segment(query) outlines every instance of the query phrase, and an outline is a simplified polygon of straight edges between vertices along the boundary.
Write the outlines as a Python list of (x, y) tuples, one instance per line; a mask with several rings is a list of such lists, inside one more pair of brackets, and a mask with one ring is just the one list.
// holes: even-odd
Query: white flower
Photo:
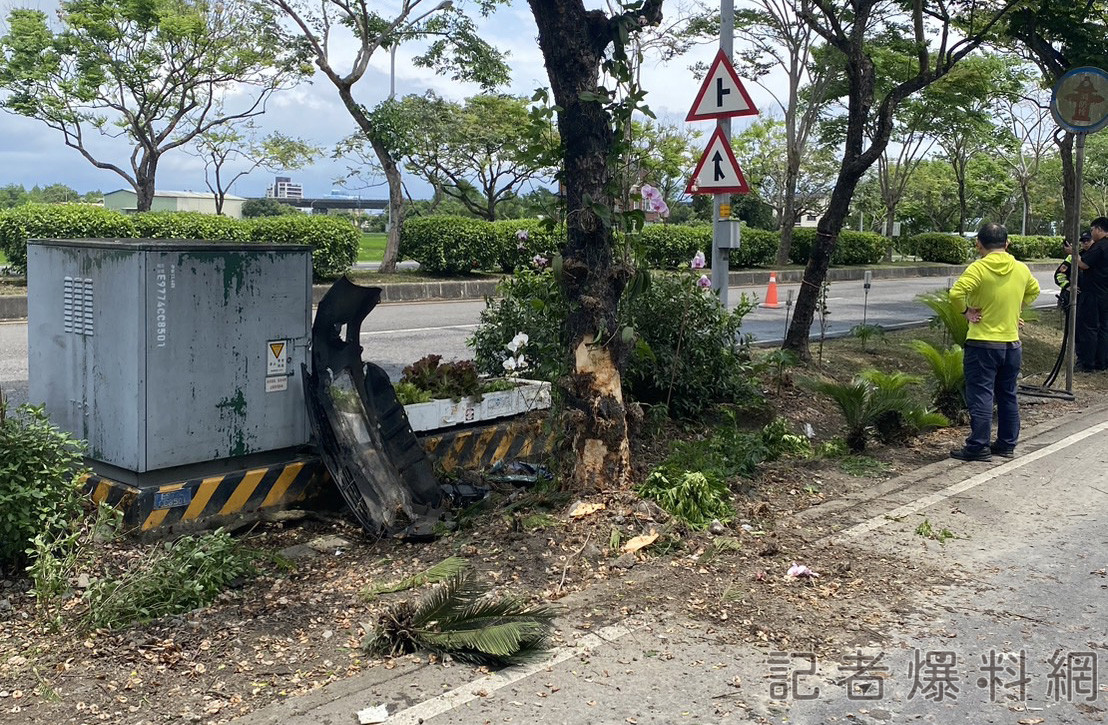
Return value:
[(523, 370), (528, 367), (528, 363), (524, 355), (522, 354), (516, 357), (516, 368), (519, 370)]
[(506, 347), (514, 355), (518, 352), (520, 348), (527, 344), (529, 340), (528, 336), (524, 332), (519, 332)]
[(514, 357), (509, 357), (504, 360), (502, 364), (505, 370), (509, 372), (515, 371), (517, 366), (516, 361)]
[(548, 265), (549, 261), (546, 257), (540, 254), (536, 254), (532, 259), (532, 265), (540, 269), (544, 268)]
[(695, 255), (691, 262), (691, 268), (695, 270), (705, 268), (706, 264), (706, 260), (705, 256), (703, 252), (698, 250)]

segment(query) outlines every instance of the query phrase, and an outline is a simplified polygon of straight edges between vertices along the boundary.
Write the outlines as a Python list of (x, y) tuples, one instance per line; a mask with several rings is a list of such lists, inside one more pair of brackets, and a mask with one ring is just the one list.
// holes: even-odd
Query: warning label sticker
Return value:
[(279, 375), (284, 375), (287, 371), (287, 359), (286, 355), (287, 345), (287, 340), (275, 340), (267, 342), (267, 357), (266, 376)]
[(266, 393), (278, 392), (287, 390), (288, 386), (288, 377), (284, 375), (266, 377), (265, 388)]

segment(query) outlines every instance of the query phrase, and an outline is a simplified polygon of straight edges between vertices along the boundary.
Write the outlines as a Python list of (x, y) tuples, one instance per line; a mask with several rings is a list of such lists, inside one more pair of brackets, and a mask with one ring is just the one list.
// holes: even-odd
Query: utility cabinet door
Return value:
[(147, 419), (145, 471), (290, 447), (307, 443), (309, 434), (299, 366), (306, 360), (310, 321), (311, 266), (309, 252), (216, 250), (152, 252), (147, 258), (146, 281)]

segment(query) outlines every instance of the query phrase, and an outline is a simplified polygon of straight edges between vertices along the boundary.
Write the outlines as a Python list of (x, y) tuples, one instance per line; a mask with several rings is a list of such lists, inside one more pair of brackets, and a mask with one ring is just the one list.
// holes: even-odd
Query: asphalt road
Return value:
[[(379, 305), (363, 323), (364, 357), (382, 366), (394, 380), (399, 379), (403, 367), (428, 354), (440, 354), (447, 360), (473, 357), (465, 341), (473, 334), (485, 305), (483, 301), (457, 301), (392, 304)], [(931, 313), (915, 299), (921, 293), (944, 288), (948, 282), (942, 277), (875, 281), (867, 297), (861, 281), (832, 283), (828, 297), (828, 325), (825, 332), (830, 336), (848, 334), (851, 328), (865, 320), (869, 323), (888, 326), (917, 323), (927, 320)], [(25, 322), (0, 323), (0, 387), (14, 406), (27, 400), (27, 326)], [(757, 341), (769, 343), (783, 339), (789, 307), (777, 309), (757, 308), (745, 318), (743, 330)], [(736, 307), (742, 295), (764, 300), (765, 287), (734, 287), (729, 290), (730, 307)], [(1047, 271), (1037, 275), (1043, 287), (1040, 303), (1052, 301), (1056, 290)], [(799, 285), (778, 285), (778, 300), (785, 305), (790, 289), (796, 295)], [(818, 318), (811, 334), (818, 337), (820, 331)]]

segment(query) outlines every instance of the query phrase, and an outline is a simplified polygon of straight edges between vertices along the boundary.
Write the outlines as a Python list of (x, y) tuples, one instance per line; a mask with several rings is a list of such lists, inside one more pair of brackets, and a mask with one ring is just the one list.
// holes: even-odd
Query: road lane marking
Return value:
[(591, 633), (582, 638), (573, 646), (560, 647), (549, 657), (529, 664), (512, 667), (450, 690), (423, 702), (390, 715), (388, 719), (389, 725), (417, 725), (472, 701), (486, 697), (498, 690), (533, 676), (567, 660), (614, 641), (648, 626), (652, 621), (630, 618)]
[(478, 328), (479, 324), (476, 323), (472, 324), (464, 324), (428, 327), (417, 328), (397, 329), (370, 331), (365, 331), (361, 332), (361, 336), (369, 336), (390, 334), (407, 333), (427, 332), (443, 330)]
[(1080, 431), (1038, 450), (1034, 451), (934, 493), (922, 497), (884, 513), (873, 517), (841, 532), (835, 538), (847, 537), (854, 538), (873, 531), (887, 524), (969, 490), (998, 477), (1014, 471), (1028, 464), (1066, 448), (1084, 439), (1108, 429), (1108, 420), (1090, 428)]

